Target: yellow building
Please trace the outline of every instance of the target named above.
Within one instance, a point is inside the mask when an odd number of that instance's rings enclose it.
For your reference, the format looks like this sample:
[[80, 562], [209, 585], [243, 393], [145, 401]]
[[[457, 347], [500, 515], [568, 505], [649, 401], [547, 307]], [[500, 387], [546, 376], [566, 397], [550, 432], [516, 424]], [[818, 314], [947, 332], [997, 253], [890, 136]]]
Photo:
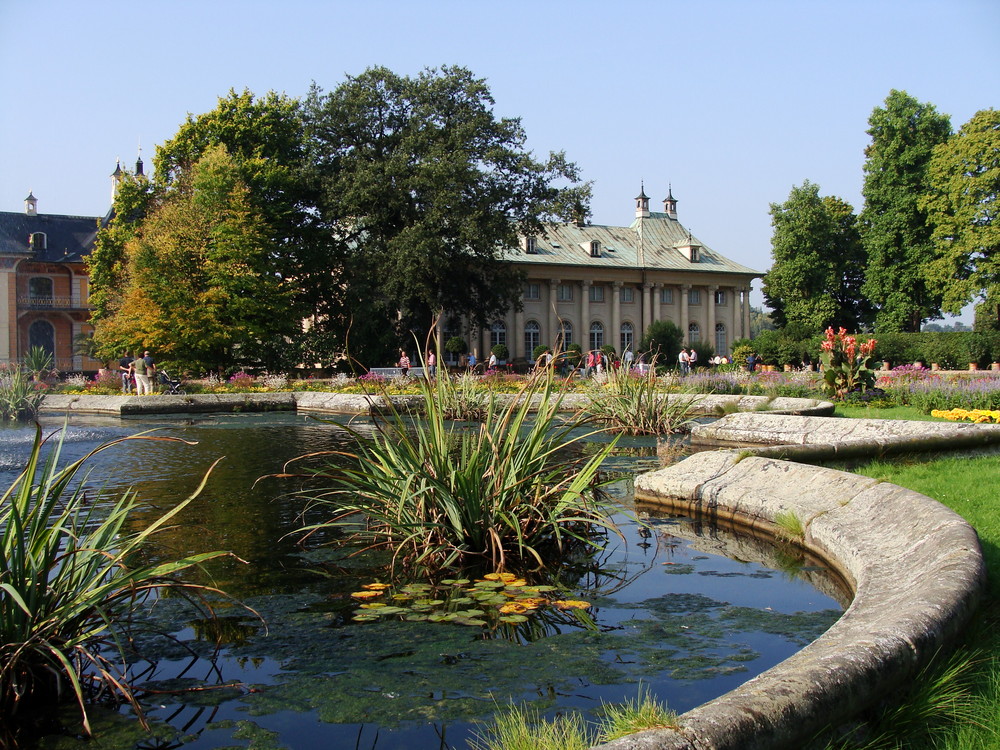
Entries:
[[[678, 221], [677, 201], [669, 190], [661, 212], [651, 212], [644, 188], [635, 199], [635, 217], [629, 226], [603, 226], [583, 222], [548, 224], [540, 236], [522, 237], [520, 247], [510, 251], [507, 257], [527, 274], [520, 311], [512, 311], [476, 336], [471, 346], [482, 359], [497, 342], [507, 345], [512, 359], [530, 359], [535, 346], [548, 345], [561, 350], [576, 342], [586, 351], [611, 344], [620, 355], [627, 349], [634, 351], [651, 321], [672, 320], [685, 334], [686, 345], [696, 348], [707, 343], [718, 355], [730, 354], [733, 340], [750, 336], [750, 290], [752, 280], [762, 274], [735, 262], [706, 246]], [[443, 342], [455, 332], [441, 331]]]

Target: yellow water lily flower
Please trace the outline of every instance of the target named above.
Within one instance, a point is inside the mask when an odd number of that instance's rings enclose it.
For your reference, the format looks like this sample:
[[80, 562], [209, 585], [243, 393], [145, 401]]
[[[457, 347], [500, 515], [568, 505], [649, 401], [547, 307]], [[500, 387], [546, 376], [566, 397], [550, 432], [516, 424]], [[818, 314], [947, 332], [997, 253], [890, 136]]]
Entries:
[[564, 610], [573, 609], [586, 609], [591, 606], [589, 602], [578, 600], [558, 600], [553, 602], [554, 605], [560, 609]]

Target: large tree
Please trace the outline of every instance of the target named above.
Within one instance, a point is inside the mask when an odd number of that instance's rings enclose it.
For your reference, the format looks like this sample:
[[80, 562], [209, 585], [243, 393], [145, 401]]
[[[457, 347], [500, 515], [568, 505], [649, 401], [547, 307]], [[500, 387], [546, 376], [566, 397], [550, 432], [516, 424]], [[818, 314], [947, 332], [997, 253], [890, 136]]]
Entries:
[[120, 307], [104, 320], [97, 334], [109, 349], [144, 348], [154, 350], [157, 357], [200, 370], [250, 362], [272, 365], [300, 324], [293, 312], [293, 282], [274, 272], [271, 229], [254, 205], [238, 164], [222, 145], [210, 147], [165, 190], [147, 216], [140, 232], [126, 242], [127, 264], [123, 278]]
[[541, 233], [543, 218], [565, 218], [573, 211], [585, 211], [590, 185], [579, 185], [577, 169], [559, 153], [537, 161], [525, 148], [525, 134], [518, 119], [497, 118], [492, 111], [494, 103], [486, 83], [462, 67], [428, 68], [415, 77], [401, 76], [381, 67], [367, 70], [326, 94], [314, 85], [305, 105], [310, 162], [322, 194], [318, 205], [325, 228], [338, 240], [344, 295], [351, 299], [351, 323], [362, 341], [379, 331], [426, 331], [432, 319], [442, 311], [464, 316], [482, 326], [504, 313], [520, 296], [521, 278], [503, 254], [517, 244], [517, 233]]
[[781, 204], [771, 204], [770, 212], [774, 229], [772, 237], [772, 267], [764, 277], [763, 291], [766, 302], [772, 309], [771, 318], [782, 328], [793, 323], [816, 332], [832, 325], [857, 330], [869, 322], [870, 311], [860, 292], [865, 266], [865, 256], [852, 206], [837, 197], [819, 195], [819, 186], [806, 180], [802, 186], [793, 187], [787, 200]]
[[991, 329], [1000, 326], [1000, 111], [988, 109], [977, 112], [955, 135], [935, 149], [929, 165], [929, 190], [921, 203], [933, 228], [933, 239], [936, 255], [926, 268], [928, 282], [943, 292], [942, 310], [957, 315], [967, 303], [978, 301], [982, 309], [977, 311], [977, 321], [982, 325], [992, 316]]
[[925, 210], [920, 207], [919, 201], [929, 185], [928, 166], [934, 148], [948, 139], [951, 131], [949, 116], [938, 113], [933, 105], [921, 103], [904, 92], [892, 90], [882, 106], [875, 108], [869, 120], [871, 142], [866, 149], [865, 176], [863, 190], [865, 205], [860, 217], [863, 241], [868, 257], [867, 276], [862, 290], [876, 309], [875, 322], [877, 331], [919, 331], [923, 320], [939, 317], [941, 308], [941, 292], [927, 283], [924, 265], [933, 257], [933, 244]]
[[[343, 340], [329, 336], [322, 324], [329, 316], [315, 314], [340, 300], [338, 281], [327, 235], [316, 222], [314, 194], [304, 174], [304, 127], [298, 100], [272, 92], [258, 98], [249, 91], [230, 91], [211, 112], [189, 116], [175, 135], [157, 148], [153, 180], [137, 186], [146, 188], [142, 202], [132, 196], [137, 188], [119, 190], [114, 221], [100, 234], [91, 267], [98, 325], [105, 315], [124, 306], [124, 247], [130, 237], [140, 237], [146, 232], [152, 206], [175, 205], [191, 191], [191, 173], [211, 151], [223, 148], [231, 178], [247, 189], [242, 198], [257, 223], [253, 230], [266, 250], [257, 262], [267, 264], [267, 273], [295, 287], [292, 298], [268, 313], [284, 312], [285, 318], [271, 320], [274, 336], [265, 336], [259, 347], [245, 353], [247, 363], [286, 368], [302, 361], [328, 361]], [[312, 319], [308, 332], [302, 331], [301, 320]], [[114, 341], [118, 336], [99, 336], [101, 340]], [[196, 252], [198, 248], [182, 248], [187, 252]]]

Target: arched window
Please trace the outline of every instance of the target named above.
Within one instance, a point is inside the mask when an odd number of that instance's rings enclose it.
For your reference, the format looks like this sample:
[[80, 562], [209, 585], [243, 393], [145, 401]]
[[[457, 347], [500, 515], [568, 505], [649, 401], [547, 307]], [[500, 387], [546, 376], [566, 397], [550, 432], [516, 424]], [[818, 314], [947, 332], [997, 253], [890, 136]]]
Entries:
[[589, 338], [589, 349], [601, 349], [604, 345], [604, 327], [602, 323], [598, 321], [594, 321], [590, 327]]
[[688, 329], [688, 345], [694, 345], [700, 343], [700, 325], [696, 322], [690, 322]]
[[524, 328], [525, 356], [529, 358], [533, 356], [534, 349], [540, 345], [540, 325], [535, 321], [527, 321]]
[[30, 303], [33, 305], [50, 305], [53, 301], [53, 282], [51, 278], [47, 277], [31, 277], [28, 282], [29, 296]]
[[559, 324], [559, 331], [557, 343], [557, 348], [561, 351], [566, 351], [569, 346], [573, 343], [573, 327], [570, 321], [562, 319]]
[[621, 345], [620, 352], [623, 353], [627, 350], [635, 351], [634, 328], [633, 324], [629, 322], [623, 322], [620, 327], [620, 343]]
[[506, 324], [502, 321], [497, 321], [492, 324], [490, 334], [490, 344], [491, 348], [500, 344], [505, 345], [506, 347], [507, 331]]
[[28, 340], [29, 348], [40, 347], [55, 359], [55, 337], [53, 325], [45, 320], [36, 320], [30, 326]]
[[721, 356], [726, 355], [728, 351], [727, 333], [725, 325], [722, 323], [717, 323], [715, 327], [715, 353]]

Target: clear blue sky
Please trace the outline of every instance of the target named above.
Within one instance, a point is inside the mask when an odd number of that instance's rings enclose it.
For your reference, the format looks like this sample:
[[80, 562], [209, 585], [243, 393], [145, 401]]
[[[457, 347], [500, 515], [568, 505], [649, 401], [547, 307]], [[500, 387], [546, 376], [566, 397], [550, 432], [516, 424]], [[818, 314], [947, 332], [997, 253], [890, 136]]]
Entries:
[[313, 80], [326, 90], [375, 64], [409, 75], [429, 66], [461, 64], [490, 83], [498, 115], [522, 117], [532, 151], [565, 150], [594, 184], [593, 222], [627, 225], [642, 181], [655, 209], [671, 184], [681, 221], [715, 250], [762, 272], [770, 266], [770, 203], [785, 201], [791, 188], [807, 179], [859, 209], [867, 118], [895, 87], [949, 115], [956, 130], [979, 109], [1000, 107], [1000, 3], [995, 0], [841, 0], [736, 0], [599, 2], [595, 0], [483, 2], [268, 0], [0, 2], [0, 210], [19, 211], [30, 189], [39, 200], [40, 213], [102, 215], [110, 204], [110, 175], [118, 158], [131, 167], [140, 141], [148, 171], [156, 145], [173, 135], [188, 113], [208, 112], [230, 88], [304, 96]]

